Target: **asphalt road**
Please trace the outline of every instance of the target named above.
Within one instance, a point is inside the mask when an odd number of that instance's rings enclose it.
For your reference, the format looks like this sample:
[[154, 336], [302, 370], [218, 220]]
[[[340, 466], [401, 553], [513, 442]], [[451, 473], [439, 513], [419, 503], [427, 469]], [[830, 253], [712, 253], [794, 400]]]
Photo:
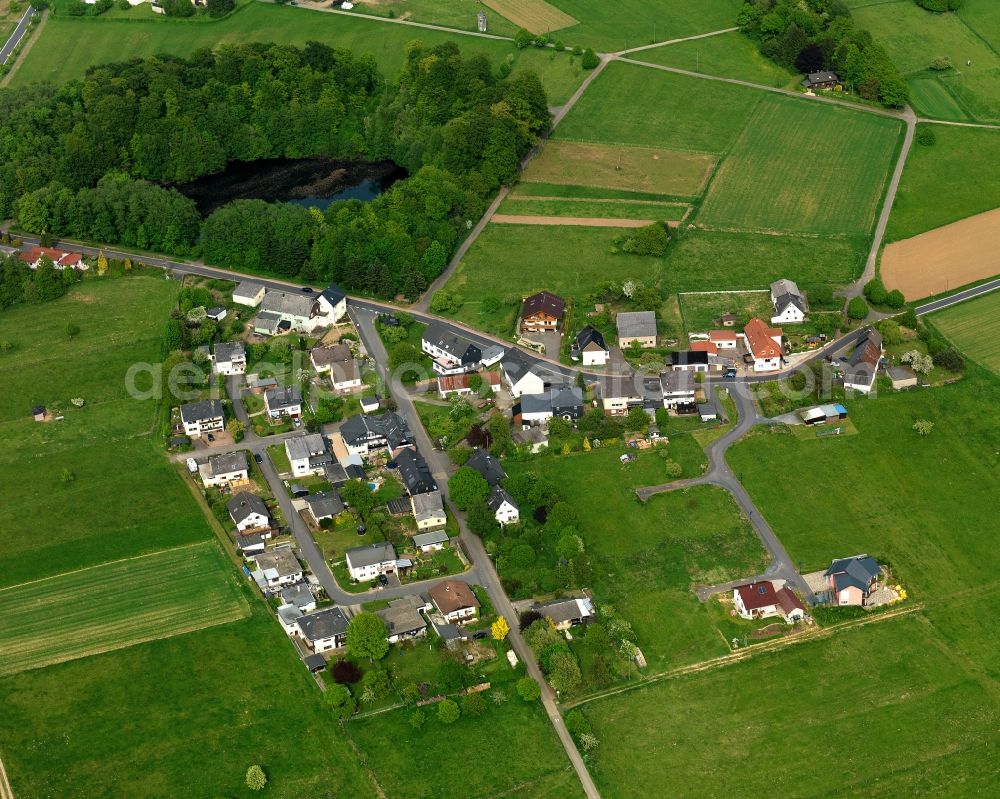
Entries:
[[20, 19], [17, 26], [5, 44], [0, 49], [0, 65], [6, 64], [9, 59], [28, 31], [28, 27], [32, 16], [36, 11], [30, 4]]
[[930, 302], [915, 308], [915, 312], [919, 316], [935, 312], [967, 300], [984, 295], [1000, 288], [1000, 277], [941, 299]]

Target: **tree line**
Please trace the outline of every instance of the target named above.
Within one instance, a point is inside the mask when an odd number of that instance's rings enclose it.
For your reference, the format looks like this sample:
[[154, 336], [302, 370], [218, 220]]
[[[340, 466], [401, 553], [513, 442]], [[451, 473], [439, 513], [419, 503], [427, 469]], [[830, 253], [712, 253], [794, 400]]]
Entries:
[[757, 43], [762, 54], [785, 67], [803, 73], [831, 70], [835, 72], [847, 88], [864, 98], [891, 107], [902, 107], [908, 101], [908, 87], [903, 77], [882, 46], [877, 43], [869, 32], [856, 26], [849, 8], [842, 0], [746, 0], [736, 18], [742, 30]]
[[[0, 216], [15, 216], [24, 230], [185, 255], [200, 254], [218, 265], [324, 282], [337, 281], [349, 289], [388, 297], [400, 293], [415, 297], [443, 269], [470, 222], [482, 213], [487, 196], [516, 177], [519, 162], [550, 124], [545, 92], [535, 73], [519, 72], [501, 77], [483, 55], [464, 58], [453, 42], [427, 49], [417, 41], [408, 45], [405, 64], [396, 83], [387, 86], [371, 58], [310, 41], [302, 48], [270, 44], [225, 45], [216, 51], [200, 50], [189, 58], [162, 56], [94, 67], [83, 78], [58, 87], [39, 85], [0, 93]], [[221, 171], [231, 162], [313, 156], [393, 160], [411, 174], [371, 203], [337, 202], [324, 212], [288, 204], [236, 200], [202, 220], [193, 202], [171, 186]]]

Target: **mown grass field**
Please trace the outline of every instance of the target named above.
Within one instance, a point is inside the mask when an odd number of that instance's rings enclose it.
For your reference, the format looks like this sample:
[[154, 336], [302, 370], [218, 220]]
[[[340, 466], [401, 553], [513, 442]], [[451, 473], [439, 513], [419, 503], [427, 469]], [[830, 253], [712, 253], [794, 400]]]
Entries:
[[757, 90], [668, 73], [645, 67], [612, 62], [594, 81], [557, 128], [557, 139], [615, 144], [619, 143], [714, 154], [724, 154], [738, 137], [751, 113], [764, 95]]
[[688, 210], [688, 206], [673, 203], [625, 202], [610, 200], [578, 200], [559, 198], [527, 198], [509, 195], [500, 205], [497, 213], [524, 215], [582, 217], [595, 217], [668, 221], [679, 221]]
[[207, 542], [78, 570], [0, 590], [0, 605], [5, 609], [0, 624], [0, 676], [97, 654], [245, 618], [250, 611], [236, 584], [236, 576], [214, 543]]
[[578, 20], [543, 0], [483, 0], [484, 4], [511, 22], [517, 28], [524, 28], [534, 34], [549, 34], [577, 24]]
[[[179, 791], [198, 797], [223, 796], [244, 799], [257, 795], [245, 788], [247, 766], [260, 763], [268, 777], [267, 794], [277, 797], [327, 796], [374, 797], [375, 792], [342, 733], [323, 706], [316, 687], [281, 630], [259, 601], [253, 600], [248, 619], [0, 679], [0, 744], [6, 769], [17, 799], [171, 796]], [[306, 735], [309, 745], [289, 747], [289, 743]]]
[[[915, 89], [911, 99], [918, 113], [944, 119], [994, 121], [1000, 119], [1000, 57], [996, 49], [1000, 42], [997, 38], [989, 40], [1000, 28], [1000, 10], [992, 3], [975, 3], [957, 13], [934, 14], [907, 0], [869, 5], [853, 11], [859, 27], [866, 29], [881, 43]], [[930, 63], [937, 57], [948, 57], [953, 69], [938, 72], [929, 69]]]
[[[405, 59], [405, 48], [408, 41], [419, 40], [429, 47], [450, 39], [458, 42], [464, 55], [484, 54], [496, 65], [510, 54], [514, 59], [513, 67], [537, 70], [545, 85], [551, 103], [564, 102], [583, 78], [578, 58], [530, 47], [520, 52], [510, 42], [393, 24], [360, 15], [355, 17], [322, 13], [301, 8], [256, 2], [217, 22], [194, 24], [95, 19], [51, 18], [40, 38], [12, 78], [12, 87], [38, 81], [62, 82], [83, 76], [86, 69], [97, 64], [163, 53], [186, 56], [200, 48], [213, 48], [222, 44], [255, 41], [303, 46], [306, 41], [314, 40], [374, 56], [382, 73], [390, 80], [395, 79]], [[62, 57], [54, 60], [45, 53], [58, 50]]]
[[944, 225], [1000, 206], [1000, 130], [978, 129], [939, 125], [930, 125], [936, 140], [932, 146], [913, 145], [907, 160], [887, 228], [886, 241], [895, 241], [908, 238]]
[[[157, 277], [134, 276], [122, 279], [84, 282], [55, 302], [9, 309], [0, 314], [0, 340], [11, 342], [11, 350], [0, 355], [0, 366], [7, 378], [0, 400], [0, 435], [6, 443], [0, 452], [0, 482], [5, 488], [4, 513], [0, 518], [0, 533], [4, 541], [0, 585], [10, 585], [100, 563], [205, 539], [210, 534], [206, 522], [174, 470], [165, 460], [151, 434], [157, 401], [131, 399], [125, 388], [125, 373], [133, 363], [158, 363], [162, 326], [179, 286]], [[66, 418], [62, 422], [35, 423], [29, 414], [34, 404], [62, 410]], [[80, 327], [80, 333], [71, 339], [64, 330], [71, 321]], [[83, 408], [73, 407], [68, 400], [80, 396], [87, 402]]]
[[[728, 648], [718, 634], [706, 609], [691, 590], [693, 585], [720, 582], [758, 573], [766, 564], [765, 554], [750, 526], [726, 492], [709, 486], [656, 496], [642, 506], [633, 494], [636, 487], [668, 482], [661, 459], [655, 452], [640, 453], [636, 461], [624, 467], [616, 460], [620, 450], [607, 449], [563, 457], [552, 457], [509, 465], [507, 473], [534, 472], [552, 481], [581, 518], [580, 531], [594, 566], [594, 594], [599, 604], [610, 604], [633, 625], [651, 673], [726, 653]], [[668, 426], [670, 456], [684, 466], [685, 477], [701, 473], [705, 462], [703, 451], [690, 433], [674, 431]]]
[[739, 318], [757, 316], [767, 320], [773, 311], [768, 290], [743, 293], [686, 294], [679, 294], [680, 306], [687, 332], [705, 332], [718, 326], [712, 321], [727, 313], [735, 313]]
[[353, 11], [359, 14], [387, 17], [391, 14], [396, 18], [441, 25], [467, 31], [477, 31], [477, 11], [482, 10], [486, 11], [488, 23], [488, 32], [504, 36], [514, 36], [518, 27], [501, 15], [483, 7], [477, 0], [380, 0], [380, 2], [355, 4]]
[[874, 219], [902, 125], [896, 121], [827, 105], [811, 104], [793, 98], [768, 96], [760, 102], [734, 146], [716, 174], [700, 212], [698, 223], [722, 228], [809, 233], [858, 235], [867, 233]]
[[694, 197], [701, 194], [708, 178], [715, 166], [716, 159], [708, 155], [674, 151], [668, 149], [554, 140], [546, 143], [540, 154], [531, 161], [522, 178], [526, 182], [537, 182], [588, 186], [620, 190]]
[[[559, 796], [575, 799], [584, 795], [575, 773], [568, 764], [554, 732], [539, 703], [526, 704], [506, 685], [507, 702], [496, 707], [486, 694], [487, 709], [480, 718], [463, 717], [451, 725], [444, 725], [435, 717], [436, 705], [424, 709], [427, 719], [421, 730], [414, 730], [408, 721], [413, 710], [396, 710], [368, 719], [352, 721], [346, 726], [346, 733], [363, 754], [385, 796], [415, 799], [435, 799], [442, 796], [498, 797], [507, 795], [540, 799]], [[485, 753], [497, 768], [469, 768], [471, 753]], [[434, 751], [434, 763], [425, 767], [413, 767], [425, 761], [428, 751]], [[462, 741], [461, 745], [441, 745], [442, 740]]]
[[1000, 376], [1000, 293], [994, 292], [982, 297], [957, 305], [934, 314], [930, 318], [934, 325], [964, 354], [996, 373]]
[[790, 72], [763, 56], [752, 41], [738, 30], [716, 36], [668, 45], [639, 52], [632, 56], [635, 60], [683, 69], [708, 75], [733, 78], [775, 87], [786, 87], [797, 83], [799, 76]]

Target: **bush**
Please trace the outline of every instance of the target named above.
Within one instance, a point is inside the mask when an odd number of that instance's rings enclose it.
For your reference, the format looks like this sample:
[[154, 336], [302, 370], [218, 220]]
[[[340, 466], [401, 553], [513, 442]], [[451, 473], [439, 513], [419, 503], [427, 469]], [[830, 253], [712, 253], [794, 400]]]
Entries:
[[931, 127], [922, 125], [918, 131], [916, 138], [917, 143], [923, 146], [933, 146], [936, 142], [936, 135]]
[[933, 357], [933, 363], [938, 366], [954, 372], [960, 372], [964, 370], [966, 365], [964, 358], [953, 347], [948, 348], [936, 353]]
[[600, 64], [600, 60], [592, 48], [588, 48], [583, 51], [581, 58], [581, 65], [584, 69], [591, 70], [596, 68]]
[[356, 704], [350, 689], [343, 685], [339, 684], [328, 686], [324, 696], [324, 701], [330, 709], [336, 719], [347, 719], [356, 711]]
[[422, 710], [418, 709], [411, 714], [409, 718], [409, 723], [414, 729], [419, 730], [423, 725], [425, 721], [425, 714]]
[[654, 223], [645, 227], [634, 229], [615, 238], [612, 252], [618, 252], [648, 256], [662, 256], [666, 251], [670, 238], [665, 223]]
[[899, 289], [895, 289], [887, 293], [885, 304], [894, 309], [901, 309], [905, 303], [905, 298], [902, 292]]
[[515, 35], [514, 42], [518, 49], [523, 49], [533, 42], [533, 36], [526, 28], [520, 28]]
[[337, 683], [346, 685], [357, 683], [361, 678], [362, 674], [359, 668], [354, 662], [347, 660], [340, 660], [330, 666], [330, 671], [334, 679]]
[[932, 12], [939, 12], [956, 11], [962, 6], [962, 0], [916, 0], [918, 5]]
[[877, 305], [885, 304], [887, 293], [880, 279], [874, 278], [864, 285], [863, 291], [864, 295], [872, 304]]
[[868, 305], [862, 297], [855, 297], [849, 302], [847, 312], [849, 318], [856, 320], [861, 320], [867, 317], [869, 310]]
[[526, 702], [532, 702], [536, 701], [540, 698], [541, 692], [540, 687], [536, 681], [529, 677], [525, 677], [518, 680], [516, 687], [518, 695]]
[[261, 790], [267, 785], [267, 778], [263, 770], [260, 766], [255, 764], [250, 766], [246, 773], [246, 785], [252, 791], [256, 792]]
[[65, 329], [67, 336], [72, 338], [77, 336], [80, 332], [80, 327], [74, 323], [68, 323]]
[[941, 56], [936, 58], [930, 63], [929, 68], [936, 71], [943, 71], [952, 69], [953, 65], [949, 57], [945, 56]]
[[445, 724], [451, 724], [458, 720], [461, 714], [458, 704], [454, 700], [446, 699], [438, 703], [437, 714], [438, 719]]
[[835, 308], [836, 304], [832, 286], [825, 284], [820, 284], [806, 289], [809, 304], [812, 309], [823, 308]]
[[485, 701], [481, 693], [476, 692], [466, 695], [463, 699], [461, 705], [461, 712], [466, 715], [471, 716], [479, 716], [485, 711], [486, 707]]
[[924, 436], [929, 435], [935, 425], [931, 420], [919, 419], [914, 422], [912, 427], [919, 435]]

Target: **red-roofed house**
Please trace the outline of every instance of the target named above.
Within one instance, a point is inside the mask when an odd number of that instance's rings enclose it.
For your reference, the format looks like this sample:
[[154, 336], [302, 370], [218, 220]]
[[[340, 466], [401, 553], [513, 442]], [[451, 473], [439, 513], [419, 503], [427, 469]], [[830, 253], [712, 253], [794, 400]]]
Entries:
[[739, 616], [747, 620], [780, 616], [785, 622], [790, 624], [803, 619], [805, 615], [804, 607], [794, 593], [785, 586], [775, 590], [773, 582], [762, 581], [739, 586], [733, 589], [733, 602]]
[[83, 271], [88, 268], [84, 262], [81, 253], [68, 252], [53, 248], [46, 248], [35, 246], [19, 254], [19, 259], [28, 264], [31, 269], [37, 269], [43, 257], [48, 257], [53, 263], [56, 269], [60, 271], [68, 267]]
[[692, 341], [689, 346], [690, 351], [695, 352], [705, 352], [714, 355], [718, 353], [717, 345], [710, 341], [705, 341], [699, 340], [697, 341]]
[[737, 343], [737, 334], [735, 330], [710, 330], [708, 333], [708, 341], [715, 345], [719, 349], [736, 349]]
[[[437, 381], [439, 394], [443, 400], [450, 394], [465, 395], [475, 393], [469, 386], [469, 380], [473, 373], [438, 376]], [[482, 372], [481, 376], [483, 389], [488, 387], [494, 391], [498, 390], [500, 383], [500, 372]]]
[[781, 368], [782, 358], [782, 330], [778, 328], [772, 328], [760, 319], [755, 317], [748, 322], [744, 329], [743, 338], [749, 353], [753, 360], [753, 368], [755, 372], [773, 371]]
[[520, 327], [522, 332], [529, 333], [536, 332], [553, 332], [559, 329], [565, 314], [565, 300], [547, 291], [542, 291], [523, 299]]

